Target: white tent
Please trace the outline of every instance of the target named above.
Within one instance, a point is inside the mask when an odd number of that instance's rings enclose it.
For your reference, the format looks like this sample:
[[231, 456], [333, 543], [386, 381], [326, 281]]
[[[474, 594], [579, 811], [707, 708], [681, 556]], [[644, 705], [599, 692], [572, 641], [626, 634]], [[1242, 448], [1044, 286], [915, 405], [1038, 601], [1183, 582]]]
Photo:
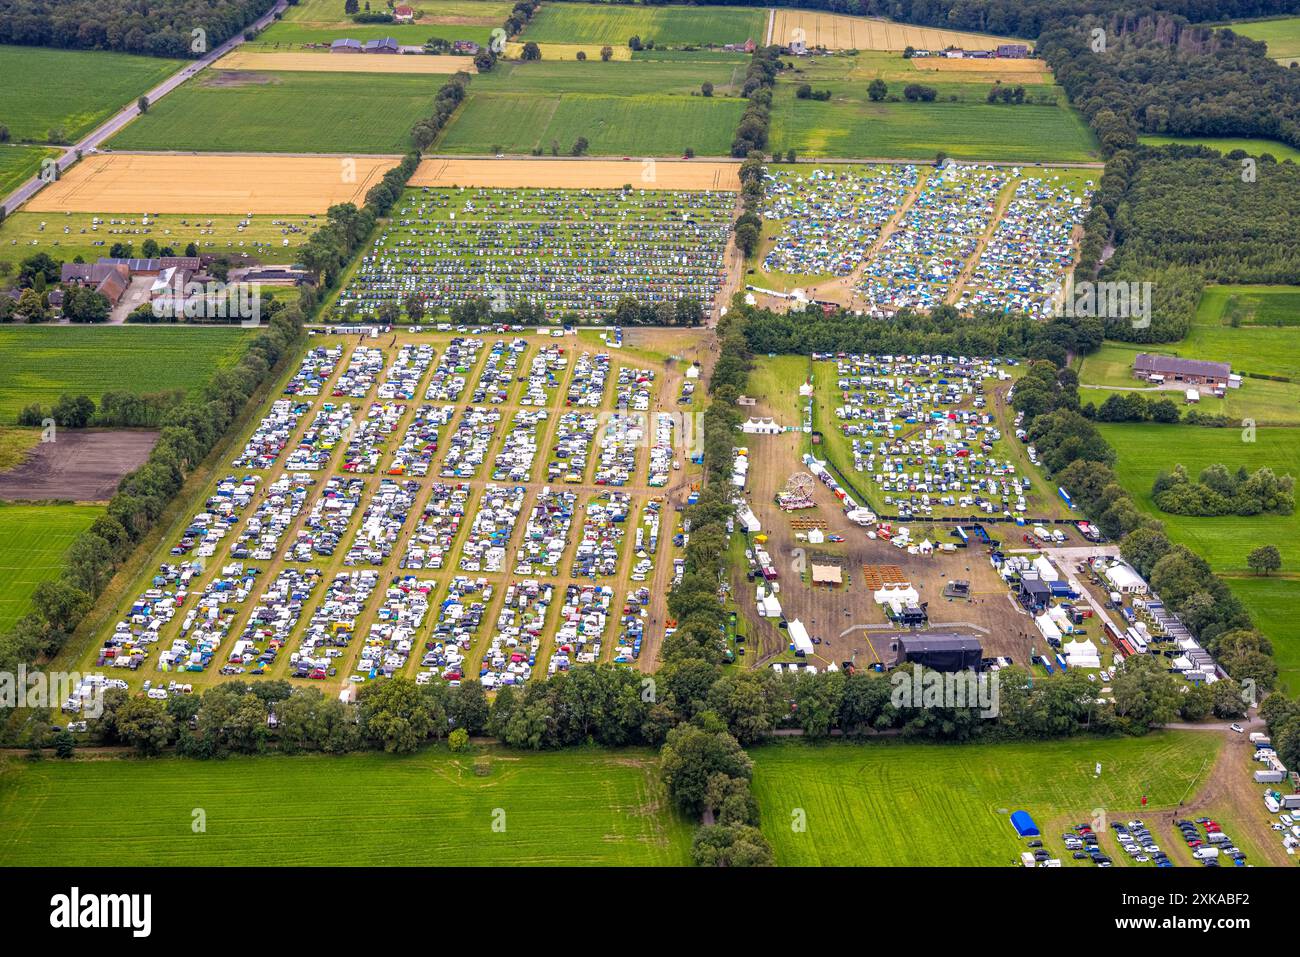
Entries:
[[782, 609], [779, 601], [774, 594], [768, 594], [757, 599], [757, 609], [760, 616], [767, 618], [779, 618], [781, 614]]
[[798, 618], [788, 622], [788, 632], [796, 651], [802, 652], [806, 655], [812, 653], [814, 647], [806, 628]]
[[782, 429], [780, 425], [770, 418], [750, 418], [741, 425], [742, 432], [748, 434], [775, 435], [781, 434]]
[[1101, 667], [1100, 659], [1097, 647], [1091, 640], [1086, 639], [1079, 641], [1064, 642], [1062, 649], [1070, 668], [1078, 668], [1097, 669]]
[[1034, 619], [1040, 631], [1045, 638], [1058, 640], [1062, 637], [1059, 630], [1048, 614], [1044, 613]]
[[887, 584], [873, 593], [873, 600], [879, 605], [890, 603], [906, 606], [919, 603], [919, 593], [910, 584], [902, 587], [892, 587]]
[[1040, 555], [1034, 559], [1034, 567], [1038, 572], [1040, 580], [1046, 582], [1056, 581], [1060, 579], [1060, 575], [1056, 568], [1046, 556]]

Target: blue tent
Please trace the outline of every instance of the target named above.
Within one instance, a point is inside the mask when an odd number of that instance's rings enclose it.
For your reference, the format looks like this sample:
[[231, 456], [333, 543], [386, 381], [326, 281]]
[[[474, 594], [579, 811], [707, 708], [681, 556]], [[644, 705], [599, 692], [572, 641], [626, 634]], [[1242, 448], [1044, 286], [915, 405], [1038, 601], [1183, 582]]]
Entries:
[[1017, 833], [1020, 837], [1026, 837], [1039, 836], [1040, 832], [1037, 826], [1027, 812], [1023, 810], [1017, 810], [1011, 814], [1010, 819], [1012, 826], [1016, 829]]

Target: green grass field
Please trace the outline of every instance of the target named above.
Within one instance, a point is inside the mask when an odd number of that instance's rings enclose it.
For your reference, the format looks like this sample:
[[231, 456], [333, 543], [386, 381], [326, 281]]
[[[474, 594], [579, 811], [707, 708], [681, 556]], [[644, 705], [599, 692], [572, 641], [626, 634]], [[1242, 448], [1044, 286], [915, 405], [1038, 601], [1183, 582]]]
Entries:
[[22, 46], [0, 46], [0, 86], [5, 92], [0, 122], [9, 127], [13, 140], [46, 142], [51, 130], [60, 129], [66, 142], [73, 142], [183, 66], [183, 61], [110, 52], [50, 49]]
[[716, 97], [732, 94], [739, 95], [743, 86], [746, 63], [732, 59], [718, 59], [691, 53], [681, 54], [685, 58], [658, 61], [642, 60], [604, 62], [565, 60], [545, 60], [533, 62], [507, 61], [499, 64], [491, 73], [475, 76], [471, 82], [471, 90], [476, 93], [507, 93], [537, 95], [566, 94], [593, 94], [619, 96], [674, 95], [688, 96], [699, 91], [703, 82], [714, 83]]
[[1293, 60], [1300, 61], [1300, 16], [1231, 24], [1231, 28], [1235, 33], [1267, 43], [1269, 56], [1287, 65]]
[[[1143, 795], [1148, 798], [1147, 811], [1171, 808], [1198, 788], [1222, 744], [1218, 736], [1188, 732], [1158, 734], [1139, 739], [1096, 739], [988, 745], [934, 745], [882, 742], [865, 745], [838, 743], [815, 746], [799, 743], [764, 745], [749, 750], [755, 765], [753, 788], [761, 807], [763, 826], [780, 866], [986, 866], [1012, 863], [1024, 848], [1008, 821], [1011, 810], [1026, 809], [1043, 831], [1049, 850], [1061, 851], [1058, 833], [1071, 822], [1091, 820], [1095, 807], [1114, 815], [1139, 809]], [[800, 810], [806, 819], [806, 830], [799, 832], [791, 825]], [[1094, 777], [1095, 762], [1103, 764], [1102, 777]]]
[[110, 140], [113, 149], [277, 152], [391, 154], [410, 150], [410, 126], [431, 112], [434, 95], [445, 79], [435, 76], [292, 72], [260, 73], [212, 73], [182, 86]]
[[1290, 160], [1300, 161], [1300, 151], [1288, 145], [1265, 139], [1205, 137], [1174, 137], [1145, 135], [1138, 138], [1143, 145], [1160, 146], [1172, 144], [1189, 145], [1202, 145], [1219, 151], [1225, 155], [1236, 150], [1242, 150], [1255, 157], [1268, 152], [1279, 161]]
[[291, 255], [321, 223], [324, 217], [256, 215], [241, 229], [246, 217], [235, 215], [166, 215], [151, 217], [147, 227], [141, 217], [114, 213], [41, 213], [17, 212], [0, 223], [0, 261], [18, 262], [41, 251], [60, 261], [70, 261], [80, 254], [87, 263], [106, 255], [115, 242], [130, 242], [137, 252], [148, 238], [181, 254], [189, 242], [195, 242], [201, 253], [224, 254], [236, 258], [243, 254], [275, 262]]
[[914, 159], [931, 160], [939, 150], [959, 159], [1035, 162], [1083, 162], [1097, 159], [1095, 139], [1074, 111], [1056, 106], [995, 106], [982, 103], [869, 103], [863, 98], [834, 97], [828, 101], [798, 100], [795, 95], [795, 86], [780, 82], [772, 108], [771, 150], [782, 154], [793, 148], [800, 157]]
[[1295, 612], [1300, 605], [1300, 578], [1261, 577], [1245, 573], [1228, 578], [1232, 591], [1251, 611], [1257, 627], [1270, 638], [1274, 646], [1274, 655], [1279, 671], [1279, 688], [1292, 697], [1300, 695], [1300, 623]]
[[[11, 759], [0, 765], [0, 865], [425, 865], [688, 865], [692, 824], [668, 809], [652, 751], [588, 751], [521, 755], [492, 750], [490, 774], [478, 777], [473, 759], [433, 749], [411, 756], [364, 754], [341, 757], [243, 757], [207, 762], [176, 759], [22, 763]], [[206, 832], [195, 834], [191, 827], [196, 807], [206, 813]]]
[[665, 8], [606, 4], [557, 3], [544, 5], [521, 35], [520, 40], [542, 43], [593, 43], [625, 45], [632, 36], [654, 41], [656, 45], [742, 44], [749, 38], [762, 45], [766, 29], [766, 10], [755, 8], [710, 7], [697, 8], [683, 7]]
[[447, 127], [437, 145], [438, 152], [482, 154], [499, 147], [507, 153], [525, 153], [539, 147], [549, 152], [553, 141], [565, 156], [579, 137], [587, 138], [591, 155], [678, 155], [689, 147], [701, 156], [726, 155], [745, 104], [740, 99], [714, 99], [660, 96], [622, 97], [575, 94], [546, 96], [472, 93], [460, 112]]
[[[301, 0], [286, 10], [283, 19], [273, 24], [257, 37], [250, 49], [258, 50], [289, 49], [298, 50], [305, 44], [328, 44], [335, 39], [351, 38], [363, 41], [391, 37], [406, 45], [421, 45], [432, 37], [454, 40], [472, 40], [486, 45], [493, 28], [502, 26], [511, 11], [512, 4], [501, 0], [443, 0], [414, 6], [424, 15], [419, 22], [408, 24], [356, 24], [345, 14], [343, 0]], [[377, 12], [385, 9], [381, 4], [372, 8]]]
[[20, 409], [33, 402], [52, 403], [63, 393], [88, 395], [97, 401], [106, 390], [119, 389], [151, 391], [194, 387], [206, 382], [214, 369], [233, 365], [255, 331], [235, 328], [209, 328], [145, 326], [106, 327], [0, 326], [0, 354], [7, 358], [0, 370], [0, 423], [9, 424]]
[[55, 157], [59, 155], [59, 150], [47, 147], [7, 144], [0, 147], [0, 196], [6, 195], [39, 172], [43, 160], [48, 157]]
[[0, 590], [0, 632], [4, 632], [29, 610], [29, 602], [33, 592], [42, 581], [54, 577], [62, 568], [64, 554], [74, 538], [87, 528], [104, 510], [101, 506], [79, 505], [23, 505], [0, 503]]

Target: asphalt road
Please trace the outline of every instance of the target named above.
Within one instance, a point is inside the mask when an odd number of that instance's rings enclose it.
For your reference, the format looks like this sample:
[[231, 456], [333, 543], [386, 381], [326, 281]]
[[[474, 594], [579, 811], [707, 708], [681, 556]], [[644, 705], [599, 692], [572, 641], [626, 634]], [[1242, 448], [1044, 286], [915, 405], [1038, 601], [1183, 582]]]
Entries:
[[[66, 148], [63, 154], [54, 161], [60, 175], [75, 163], [79, 152], [84, 156], [119, 131], [140, 113], [137, 103], [133, 101], [78, 142]], [[193, 61], [152, 89], [144, 93], [151, 105], [236, 47], [245, 42], [243, 31], [201, 58]], [[39, 175], [33, 177], [4, 198], [3, 205], [6, 214], [14, 212], [46, 184]], [[260, 31], [272, 22], [276, 13], [285, 10], [288, 5], [287, 0], [278, 0], [275, 6], [251, 26]]]

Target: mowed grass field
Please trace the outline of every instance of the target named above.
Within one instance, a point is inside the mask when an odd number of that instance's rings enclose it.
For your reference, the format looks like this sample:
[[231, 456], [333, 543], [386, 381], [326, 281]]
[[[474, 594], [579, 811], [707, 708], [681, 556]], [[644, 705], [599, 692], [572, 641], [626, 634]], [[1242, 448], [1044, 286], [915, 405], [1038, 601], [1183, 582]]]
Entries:
[[484, 154], [498, 148], [507, 153], [526, 153], [539, 147], [548, 152], [555, 142], [561, 155], [567, 155], [579, 136], [588, 139], [590, 155], [679, 155], [689, 148], [701, 156], [726, 155], [743, 111], [743, 101], [678, 97], [614, 97], [579, 94], [540, 97], [522, 94], [472, 94], [463, 110], [447, 127], [437, 145], [438, 152]]
[[742, 44], [750, 38], [761, 47], [766, 37], [767, 9], [717, 6], [664, 8], [640, 5], [565, 3], [544, 4], [521, 35], [520, 40], [542, 43], [590, 43], [626, 46], [631, 36], [639, 36], [642, 41], [652, 40], [658, 46]]
[[312, 72], [207, 72], [181, 87], [134, 121], [109, 142], [113, 149], [322, 153], [401, 153], [410, 149], [410, 127], [431, 112], [435, 93], [445, 80], [438, 76]]
[[121, 389], [151, 391], [194, 388], [206, 382], [214, 370], [234, 364], [256, 331], [239, 328], [207, 328], [160, 326], [19, 326], [0, 326], [0, 355], [6, 358], [0, 369], [0, 423], [10, 424], [21, 409], [34, 401], [52, 405], [62, 394], [85, 394], [97, 401], [106, 390]]
[[[483, 154], [499, 147], [507, 153], [526, 153], [538, 147], [549, 153], [553, 140], [561, 153], [567, 154], [578, 137], [586, 137], [593, 155], [644, 155], [671, 156], [691, 147], [700, 156], [727, 155], [745, 103], [737, 94], [744, 75], [744, 64], [726, 60], [690, 60], [602, 62], [552, 61], [501, 64], [490, 74], [473, 78], [468, 99], [445, 129], [437, 145], [437, 152]], [[714, 84], [715, 94], [711, 99], [696, 95], [704, 81]]]
[[59, 150], [47, 147], [7, 144], [0, 147], [0, 196], [6, 195], [39, 172], [43, 160], [48, 157], [58, 157]]
[[72, 541], [105, 511], [101, 506], [64, 504], [54, 505], [21, 505], [0, 502], [0, 632], [6, 631], [29, 610], [30, 597], [41, 582], [56, 576], [63, 566], [63, 556]]
[[1213, 137], [1176, 137], [1145, 135], [1138, 137], [1142, 145], [1160, 146], [1172, 144], [1195, 146], [1204, 146], [1217, 150], [1225, 155], [1236, 150], [1241, 150], [1253, 156], [1258, 156], [1266, 153], [1270, 154], [1279, 161], [1291, 160], [1300, 162], [1300, 150], [1282, 143], [1265, 139]]
[[[771, 150], [782, 154], [793, 148], [800, 157], [933, 159], [939, 150], [959, 159], [1035, 162], [1081, 162], [1097, 160], [1097, 142], [1080, 117], [1061, 100], [1059, 89], [1047, 82], [1019, 82], [1032, 94], [1053, 96], [1057, 105], [990, 105], [984, 100], [992, 84], [978, 74], [906, 72], [912, 68], [886, 54], [861, 54], [857, 57], [834, 57], [806, 66], [800, 74], [784, 75], [778, 82], [772, 109]], [[877, 76], [886, 80], [891, 95], [900, 96], [907, 82], [921, 83], [940, 91], [937, 102], [869, 102], [866, 86]], [[797, 99], [796, 90], [803, 83], [832, 93], [830, 100]]]
[[1230, 24], [1231, 29], [1237, 34], [1267, 43], [1269, 55], [1286, 66], [1293, 60], [1300, 61], [1300, 17], [1289, 17], [1277, 19]]
[[[568, 751], [549, 755], [489, 751], [490, 774], [477, 776], [473, 758], [432, 749], [410, 756], [362, 754], [339, 757], [240, 757], [208, 762], [177, 759], [26, 763], [10, 759], [0, 765], [0, 865], [255, 865], [400, 865], [415, 866], [546, 865], [688, 865], [692, 823], [669, 810], [653, 751]], [[195, 807], [206, 813], [206, 832], [195, 834], [191, 826]]]
[[314, 232], [324, 217], [256, 215], [250, 219], [236, 215], [184, 216], [169, 214], [149, 218], [149, 225], [143, 225], [144, 217], [110, 213], [81, 213], [21, 212], [10, 215], [0, 226], [0, 261], [18, 262], [41, 251], [60, 261], [70, 261], [80, 254], [87, 263], [107, 255], [114, 242], [131, 242], [137, 252], [147, 238], [182, 254], [187, 244], [194, 241], [201, 253], [226, 254], [236, 258], [243, 254], [273, 261], [292, 258], [295, 250]]
[[183, 66], [183, 61], [110, 52], [54, 49], [0, 45], [0, 89], [4, 90], [0, 119], [16, 141], [46, 142], [51, 129], [59, 128], [68, 142], [73, 142]]
[[[1217, 735], [1168, 732], [1141, 738], [1094, 739], [986, 745], [935, 745], [898, 742], [805, 744], [801, 742], [765, 745], [748, 750], [755, 766], [753, 788], [762, 812], [762, 826], [781, 866], [998, 866], [1012, 863], [1024, 848], [1008, 821], [1011, 811], [1028, 810], [1048, 840], [1069, 822], [1091, 820], [1094, 807], [1115, 814], [1140, 808], [1143, 795], [1149, 812], [1173, 807], [1197, 791], [1222, 744]], [[802, 832], [791, 826], [800, 811], [807, 822]], [[1102, 776], [1094, 777], [1095, 763], [1103, 764]]]

